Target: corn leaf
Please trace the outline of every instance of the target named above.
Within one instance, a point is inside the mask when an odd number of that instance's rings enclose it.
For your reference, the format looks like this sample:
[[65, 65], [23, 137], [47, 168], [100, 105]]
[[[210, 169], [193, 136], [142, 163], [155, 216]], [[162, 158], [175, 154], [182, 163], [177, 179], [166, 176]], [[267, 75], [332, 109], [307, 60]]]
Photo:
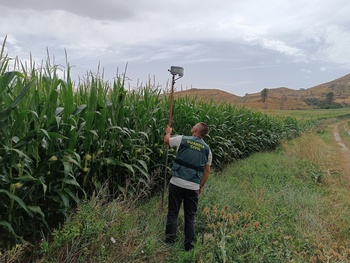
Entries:
[[15, 201], [26, 211], [29, 216], [33, 217], [32, 213], [31, 212], [28, 208], [27, 206], [21, 198], [11, 193], [6, 190], [2, 189], [0, 189], [0, 193], [6, 194], [10, 199]]
[[6, 120], [9, 116], [13, 108], [15, 108], [20, 101], [26, 94], [29, 90], [33, 84], [33, 81], [24, 86], [20, 93], [11, 104], [11, 105], [4, 109], [5, 110], [0, 110], [0, 122], [2, 122]]
[[4, 221], [0, 221], [0, 226], [2, 226], [6, 228], [7, 228], [7, 229], [15, 238], [20, 240], [23, 244], [24, 242], [24, 241], [23, 237], [17, 235], [14, 230], [13, 228], [8, 222]]
[[40, 207], [38, 206], [27, 206], [29, 210], [30, 210], [35, 213], [40, 214], [42, 218], [45, 218], [45, 216]]

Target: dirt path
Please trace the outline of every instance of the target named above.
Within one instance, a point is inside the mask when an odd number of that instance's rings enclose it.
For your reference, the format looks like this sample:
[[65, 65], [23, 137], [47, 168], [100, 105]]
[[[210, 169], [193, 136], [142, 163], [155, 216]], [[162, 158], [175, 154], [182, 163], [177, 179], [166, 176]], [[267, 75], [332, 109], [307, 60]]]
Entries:
[[[345, 171], [345, 176], [349, 186], [350, 186], [350, 150], [345, 144], [342, 140], [342, 139], [339, 132], [339, 126], [343, 124], [343, 122], [339, 122], [334, 126], [333, 131], [334, 138], [338, 144], [340, 148], [341, 153], [343, 158], [343, 164]], [[348, 134], [350, 135], [350, 131], [344, 126], [345, 129]]]

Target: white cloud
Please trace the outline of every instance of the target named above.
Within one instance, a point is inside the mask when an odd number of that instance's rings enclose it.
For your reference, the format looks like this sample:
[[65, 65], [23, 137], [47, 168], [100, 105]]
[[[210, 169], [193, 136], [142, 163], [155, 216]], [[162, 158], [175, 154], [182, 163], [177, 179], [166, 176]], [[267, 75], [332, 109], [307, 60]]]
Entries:
[[321, 60], [339, 64], [348, 68], [350, 68], [350, 48], [349, 50], [350, 42], [350, 32], [345, 30], [337, 26], [330, 26], [325, 29], [323, 39], [324, 37], [324, 45], [319, 49], [318, 55]]
[[257, 35], [250, 34], [246, 34], [244, 37], [244, 41], [245, 40], [249, 43], [255, 45], [259, 45], [263, 48], [264, 48], [276, 51], [281, 53], [284, 54], [297, 57], [302, 57], [304, 56], [304, 52], [298, 48], [292, 45], [290, 45], [286, 43], [281, 40], [267, 38], [265, 37], [261, 37]]
[[309, 74], [313, 72], [311, 70], [302, 68], [300, 71], [304, 73], [305, 73]]
[[[76, 68], [85, 68], [96, 64], [108, 65], [114, 68], [130, 61], [130, 70], [137, 68], [140, 75], [154, 72], [171, 63], [183, 64], [188, 67], [202, 68], [216, 66], [215, 74], [203, 76], [203, 70], [193, 71], [182, 80], [194, 85], [220, 85], [220, 83], [234, 83], [238, 86], [252, 84], [263, 85], [256, 76], [263, 74], [266, 78], [278, 78], [274, 71], [277, 67], [289, 72], [288, 67], [294, 67], [295, 71], [305, 75], [308, 71], [316, 72], [323, 67], [337, 76], [350, 70], [350, 30], [348, 25], [350, 9], [350, 2], [346, 0], [293, 0], [256, 0], [234, 1], [221, 0], [205, 2], [198, 0], [187, 1], [183, 0], [172, 1], [156, 0], [151, 2], [142, 0], [125, 1], [121, 0], [103, 0], [99, 1], [67, 0], [56, 1], [40, 0], [0, 0], [0, 37], [8, 36], [6, 50], [12, 55], [28, 56], [31, 51], [36, 59], [46, 59], [46, 46], [59, 60], [63, 60], [65, 49]], [[283, 81], [289, 79], [294, 86], [295, 77], [284, 75]], [[320, 74], [318, 83], [325, 77]]]

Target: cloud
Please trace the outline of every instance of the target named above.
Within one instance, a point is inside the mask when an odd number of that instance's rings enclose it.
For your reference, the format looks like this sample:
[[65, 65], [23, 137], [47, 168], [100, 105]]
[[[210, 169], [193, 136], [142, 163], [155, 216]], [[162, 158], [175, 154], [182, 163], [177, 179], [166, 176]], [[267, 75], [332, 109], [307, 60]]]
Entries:
[[256, 65], [258, 66], [254, 66], [242, 67], [233, 68], [230, 70], [241, 70], [252, 69], [263, 68], [267, 68], [276, 67], [276, 65]]
[[[0, 18], [0, 37], [8, 36], [6, 49], [9, 54], [27, 58], [31, 52], [35, 59], [42, 60], [46, 58], [46, 47], [59, 63], [64, 63], [64, 51], [67, 51], [69, 61], [77, 71], [84, 72], [93, 68], [99, 63], [110, 68], [113, 73], [118, 66], [122, 68], [129, 62], [129, 71], [133, 79], [150, 74], [164, 74], [163, 70], [174, 64], [185, 66], [189, 73], [180, 81], [200, 86], [219, 86], [229, 83], [224, 87], [246, 85], [257, 85], [260, 91], [263, 85], [270, 85], [279, 78], [284, 86], [292, 85], [297, 87], [305, 74], [318, 83], [334, 74], [338, 76], [350, 70], [350, 32], [348, 24], [350, 9], [350, 2], [346, 0], [310, 0], [306, 2], [302, 0], [287, 1], [283, 0], [256, 0], [234, 1], [221, 0], [205, 2], [198, 0], [187, 1], [183, 0], [172, 1], [156, 0], [151, 1], [137, 0], [102, 0], [98, 1], [70, 0], [53, 1], [43, 0], [0, 0], [0, 7], [2, 11]], [[327, 69], [328, 74], [312, 75], [320, 72], [320, 68]], [[301, 74], [299, 78], [290, 73]]]
[[[29, 1], [25, 0], [14, 0], [8, 1], [4, 0], [0, 2], [1, 6], [7, 7], [11, 9], [22, 10], [36, 10], [43, 14], [48, 13], [54, 10], [59, 10], [78, 15], [78, 16], [87, 17], [98, 20], [111, 20], [120, 21], [126, 19], [132, 19], [135, 15], [135, 10], [130, 3], [123, 1], [111, 1], [107, 0], [91, 1], [87, 2], [83, 0], [73, 0], [75, 1], [67, 0], [54, 1], [40, 0], [33, 0]], [[137, 4], [138, 0], [134, 0], [134, 3]]]
[[244, 36], [244, 40], [253, 45], [259, 45], [263, 48], [269, 49], [284, 54], [297, 57], [304, 57], [303, 51], [296, 47], [292, 45], [290, 45], [286, 43], [281, 40], [276, 39], [272, 39], [251, 34], [247, 34]]
[[347, 68], [350, 68], [350, 49], [348, 48], [350, 45], [350, 32], [344, 29], [334, 25], [335, 26], [330, 26], [325, 29], [323, 37], [323, 44], [319, 50], [317, 55], [320, 60], [339, 64]]
[[[5, 53], [8, 53], [9, 51], [7, 47], [9, 45], [13, 48], [16, 53], [20, 53], [22, 51], [22, 47], [18, 44], [20, 44], [20, 41], [17, 39], [11, 34], [10, 34], [6, 36], [6, 41], [7, 45], [4, 46], [5, 50]], [[0, 38], [3, 38], [5, 42], [5, 36], [0, 36]]]
[[311, 70], [302, 68], [301, 71], [301, 72], [309, 74], [313, 72]]

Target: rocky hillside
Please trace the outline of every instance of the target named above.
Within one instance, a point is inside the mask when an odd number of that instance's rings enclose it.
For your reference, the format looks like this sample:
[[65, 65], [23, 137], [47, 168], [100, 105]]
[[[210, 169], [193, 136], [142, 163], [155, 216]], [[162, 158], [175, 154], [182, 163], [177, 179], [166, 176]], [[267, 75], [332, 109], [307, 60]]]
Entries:
[[343, 106], [350, 106], [350, 74], [349, 74], [329, 82], [305, 89], [296, 90], [283, 87], [268, 89], [266, 101], [263, 103], [261, 99], [261, 92], [246, 95], [242, 97], [223, 91], [215, 89], [192, 89], [176, 92], [174, 97], [182, 97], [186, 96], [193, 97], [206, 101], [214, 100], [219, 102], [232, 103], [236, 105], [240, 105], [253, 108], [272, 109], [304, 109], [317, 108], [321, 104], [325, 102], [328, 93], [333, 93], [333, 102]]

